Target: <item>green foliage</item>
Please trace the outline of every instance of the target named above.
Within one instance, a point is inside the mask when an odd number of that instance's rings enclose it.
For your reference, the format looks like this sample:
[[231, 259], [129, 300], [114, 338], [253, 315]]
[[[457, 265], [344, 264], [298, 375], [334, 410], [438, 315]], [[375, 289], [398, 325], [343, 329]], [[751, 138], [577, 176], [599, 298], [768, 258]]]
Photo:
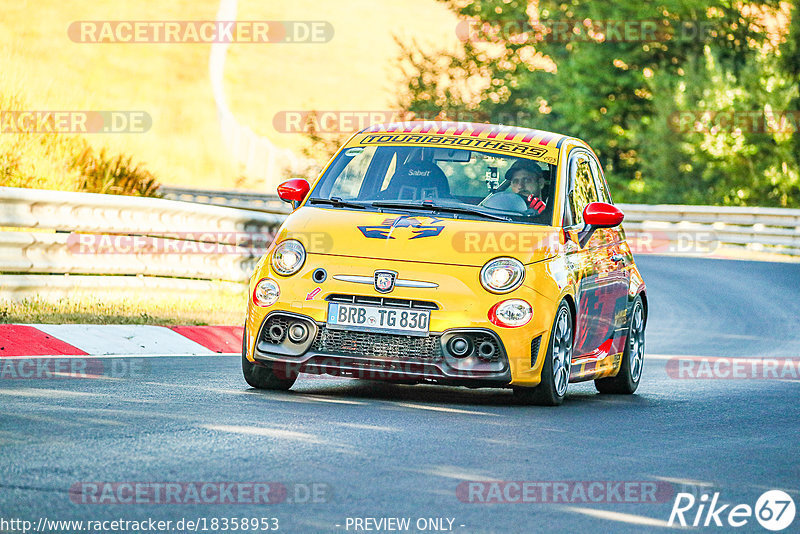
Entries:
[[351, 134], [340, 134], [332, 135], [319, 132], [318, 129], [317, 111], [313, 110], [307, 115], [306, 122], [303, 126], [306, 128], [305, 137], [309, 143], [302, 151], [303, 156], [318, 161], [321, 166], [329, 162], [343, 144], [347, 141]]
[[131, 156], [118, 155], [114, 156], [108, 155], [105, 148], [101, 149], [99, 153], [94, 151], [91, 147], [87, 146], [75, 156], [73, 165], [79, 171], [80, 179], [79, 191], [138, 196], [157, 196], [158, 184], [152, 174], [137, 164], [133, 164]]
[[[797, 6], [795, 6], [787, 37], [780, 50], [781, 66], [788, 80], [793, 80], [795, 85], [794, 96], [790, 109], [800, 110], [800, 17]], [[793, 137], [792, 143], [793, 153], [796, 165], [800, 166], [800, 133], [796, 133]]]
[[[696, 131], [694, 121], [678, 122], [679, 117], [702, 117], [701, 112], [754, 112], [764, 114], [800, 109], [800, 29], [796, 15], [780, 49], [773, 41], [765, 25], [779, 5], [777, 0], [764, 0], [745, 6], [723, 0], [663, 0], [648, 4], [631, 0], [609, 2], [539, 0], [538, 16], [545, 28], [556, 28], [557, 22], [566, 21], [578, 34], [537, 34], [530, 3], [520, 0], [484, 0], [467, 4], [454, 0], [444, 1], [473, 28], [459, 55], [420, 53], [413, 44], [403, 48], [409, 83], [399, 106], [423, 116], [472, 117], [491, 122], [505, 122], [573, 135], [589, 142], [599, 155], [617, 200], [634, 202], [695, 203], [784, 206], [800, 206], [799, 158], [800, 134], [769, 129], [703, 128]], [[656, 31], [651, 34], [622, 34], [623, 39], [605, 39], [586, 30], [589, 21], [593, 30], [610, 21], [634, 21], [634, 28], [642, 29], [647, 21]]]
[[[0, 132], [0, 186], [36, 188], [143, 196], [157, 196], [158, 183], [153, 175], [139, 164], [134, 164], [131, 156], [109, 154], [105, 148], [95, 151], [83, 136], [69, 133], [43, 133], [36, 131], [17, 131], [13, 132]], [[22, 111], [28, 108], [18, 94], [7, 95], [0, 92], [0, 110], [4, 112]]]

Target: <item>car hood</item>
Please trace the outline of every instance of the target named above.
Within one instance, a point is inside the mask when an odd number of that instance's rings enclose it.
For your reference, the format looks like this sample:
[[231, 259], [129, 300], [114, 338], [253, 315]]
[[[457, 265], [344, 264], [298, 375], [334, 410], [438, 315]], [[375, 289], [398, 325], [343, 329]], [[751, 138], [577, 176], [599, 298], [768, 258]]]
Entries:
[[562, 247], [559, 240], [560, 234], [557, 228], [498, 221], [453, 219], [424, 215], [408, 215], [355, 210], [301, 207], [287, 218], [275, 240], [296, 239], [304, 244], [309, 254], [318, 254], [470, 266], [481, 266], [491, 259], [501, 256], [513, 257], [525, 264], [541, 261], [557, 254]]

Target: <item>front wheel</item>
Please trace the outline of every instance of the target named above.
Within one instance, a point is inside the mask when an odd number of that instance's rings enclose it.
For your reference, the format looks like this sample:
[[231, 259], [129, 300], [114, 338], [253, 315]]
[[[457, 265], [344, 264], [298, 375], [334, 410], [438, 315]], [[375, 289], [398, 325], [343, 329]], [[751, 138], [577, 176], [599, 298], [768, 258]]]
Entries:
[[596, 389], [601, 393], [614, 394], [633, 394], [638, 387], [643, 367], [645, 340], [644, 333], [646, 323], [641, 299], [638, 295], [634, 302], [628, 330], [625, 348], [619, 372], [615, 377], [603, 378], [595, 380]]
[[543, 365], [540, 384], [534, 388], [514, 387], [514, 397], [519, 403], [547, 406], [556, 406], [562, 403], [566, 394], [570, 373], [573, 344], [573, 326], [571, 310], [566, 302], [562, 301], [557, 310], [553, 326], [551, 330], [547, 353]]
[[275, 390], [288, 390], [295, 383], [297, 376], [291, 376], [283, 377], [274, 372], [273, 367], [267, 362], [258, 363], [250, 362], [247, 358], [246, 336], [244, 336], [242, 354], [242, 369], [245, 380], [250, 386], [258, 389]]

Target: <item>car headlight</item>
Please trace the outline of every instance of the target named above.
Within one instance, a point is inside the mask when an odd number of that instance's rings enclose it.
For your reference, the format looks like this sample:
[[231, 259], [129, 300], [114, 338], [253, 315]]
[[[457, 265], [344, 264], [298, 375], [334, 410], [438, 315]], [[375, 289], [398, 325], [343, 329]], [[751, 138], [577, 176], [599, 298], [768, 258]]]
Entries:
[[268, 278], [264, 278], [257, 283], [253, 295], [253, 302], [260, 307], [268, 307], [276, 303], [280, 295], [280, 291], [277, 282]]
[[280, 275], [287, 276], [294, 274], [299, 271], [306, 259], [306, 252], [304, 247], [299, 241], [293, 240], [286, 240], [279, 244], [274, 250], [272, 254], [271, 264], [274, 270]]
[[529, 322], [532, 317], [533, 313], [531, 305], [525, 301], [520, 299], [512, 299], [498, 303], [489, 310], [489, 318], [491, 322], [497, 326], [513, 328], [523, 326]]
[[497, 258], [485, 264], [481, 270], [480, 275], [481, 284], [489, 291], [496, 293], [506, 293], [512, 291], [520, 286], [524, 279], [525, 272], [523, 264], [519, 261], [513, 258]]

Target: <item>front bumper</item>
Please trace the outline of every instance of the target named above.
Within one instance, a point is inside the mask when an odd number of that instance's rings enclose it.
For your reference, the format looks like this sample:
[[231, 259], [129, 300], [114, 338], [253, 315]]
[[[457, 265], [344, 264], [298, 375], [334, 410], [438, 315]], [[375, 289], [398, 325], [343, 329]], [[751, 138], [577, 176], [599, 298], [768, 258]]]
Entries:
[[[507, 352], [499, 336], [491, 330], [483, 328], [453, 328], [440, 332], [431, 332], [425, 337], [335, 329], [306, 315], [287, 311], [273, 311], [266, 316], [260, 325], [254, 345], [253, 358], [255, 362], [267, 362], [279, 373], [290, 376], [300, 372], [392, 381], [417, 382], [499, 387], [510, 384], [511, 374]], [[456, 355], [451, 352], [452, 340], [462, 338], [468, 341], [469, 350], [466, 354]], [[300, 324], [306, 331], [305, 336], [290, 336], [290, 330]]]
[[[500, 295], [489, 293], [480, 286], [478, 267], [382, 260], [310, 254], [302, 269], [290, 277], [283, 277], [273, 272], [267, 260], [262, 261], [251, 280], [250, 291], [251, 296], [258, 280], [267, 276], [278, 282], [281, 288], [280, 301], [268, 308], [256, 306], [250, 297], [246, 321], [247, 347], [246, 357], [250, 361], [285, 361], [295, 365], [313, 354], [294, 352], [291, 357], [264, 346], [259, 350], [256, 346], [266, 316], [278, 312], [302, 315], [313, 322], [314, 328], [326, 325], [330, 301], [340, 295], [358, 298], [401, 300], [432, 305], [429, 325], [431, 336], [442, 335], [458, 329], [478, 329], [492, 333], [498, 338], [508, 361], [511, 385], [533, 387], [540, 383], [546, 343], [557, 305], [558, 289], [554, 284], [548, 265], [528, 265], [525, 284], [512, 292]], [[527, 325], [517, 328], [500, 328], [490, 322], [487, 315], [490, 308], [499, 302], [510, 298], [520, 298], [530, 303], [534, 310], [533, 318]], [[378, 293], [372, 285], [354, 283], [339, 279], [341, 274], [370, 278], [377, 267], [398, 272], [398, 278], [437, 283], [438, 288], [398, 287], [388, 295]], [[402, 354], [371, 354], [367, 359], [393, 362], [416, 353], [406, 349]], [[470, 381], [478, 378], [454, 372], [446, 366], [440, 365], [442, 377]], [[323, 350], [316, 351], [332, 358], [353, 355], [349, 348], [344, 354]], [[323, 281], [315, 281], [313, 272], [323, 267], [329, 276]], [[499, 384], [508, 377], [502, 372], [488, 378]]]

